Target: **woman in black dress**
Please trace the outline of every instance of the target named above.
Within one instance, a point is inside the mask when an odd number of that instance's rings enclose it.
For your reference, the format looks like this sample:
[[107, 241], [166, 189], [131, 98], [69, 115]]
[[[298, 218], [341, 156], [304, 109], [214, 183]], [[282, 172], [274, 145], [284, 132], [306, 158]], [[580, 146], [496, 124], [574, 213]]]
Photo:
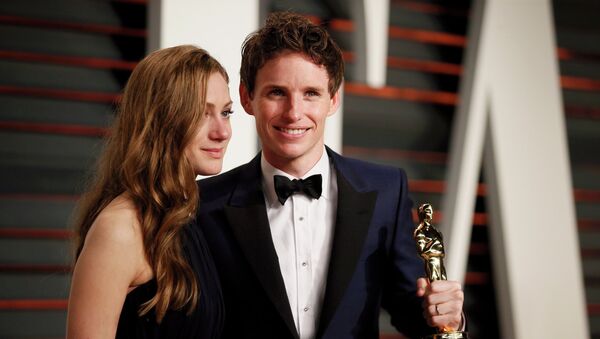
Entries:
[[229, 94], [227, 73], [221, 65], [204, 50], [191, 46], [177, 46], [152, 53], [136, 66], [127, 84], [92, 186], [79, 203], [76, 224], [76, 258], [69, 301], [67, 338], [218, 338], [222, 330], [224, 313], [221, 291], [213, 261], [202, 234], [188, 231], [188, 225], [195, 214], [199, 198], [195, 176], [215, 174], [221, 170], [224, 153], [231, 135], [229, 119], [232, 104]]

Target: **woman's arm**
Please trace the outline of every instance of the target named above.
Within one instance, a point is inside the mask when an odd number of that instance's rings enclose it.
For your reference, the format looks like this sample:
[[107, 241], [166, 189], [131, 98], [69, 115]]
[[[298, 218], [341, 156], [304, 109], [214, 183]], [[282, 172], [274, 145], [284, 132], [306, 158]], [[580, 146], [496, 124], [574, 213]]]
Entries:
[[73, 274], [69, 300], [67, 324], [67, 338], [114, 338], [121, 310], [127, 293], [136, 286], [152, 278], [152, 271], [145, 258], [141, 231], [134, 208], [122, 199], [120, 204], [117, 198], [99, 215], [87, 234], [84, 246], [75, 266]]

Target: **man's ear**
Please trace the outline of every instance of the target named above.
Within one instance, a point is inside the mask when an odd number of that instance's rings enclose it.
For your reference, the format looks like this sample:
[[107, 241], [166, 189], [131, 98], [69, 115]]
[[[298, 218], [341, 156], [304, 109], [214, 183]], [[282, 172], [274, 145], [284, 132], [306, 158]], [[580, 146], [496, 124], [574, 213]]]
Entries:
[[239, 89], [239, 94], [242, 107], [243, 107], [247, 114], [251, 115], [255, 115], [252, 109], [251, 100], [252, 102], [251, 95], [246, 86], [240, 82]]
[[331, 116], [332, 115], [339, 109], [341, 102], [341, 93], [340, 95], [341, 89], [337, 89], [339, 90], [331, 97], [330, 102], [330, 108], [328, 113], [327, 116]]

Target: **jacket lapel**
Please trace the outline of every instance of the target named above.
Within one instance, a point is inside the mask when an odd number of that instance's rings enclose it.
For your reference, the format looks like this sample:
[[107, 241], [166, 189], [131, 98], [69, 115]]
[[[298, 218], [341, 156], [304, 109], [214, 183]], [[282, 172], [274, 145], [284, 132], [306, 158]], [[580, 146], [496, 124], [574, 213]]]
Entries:
[[334, 236], [329, 265], [325, 295], [320, 317], [317, 337], [321, 337], [329, 324], [343, 297], [357, 265], [367, 234], [371, 220], [378, 192], [360, 192], [353, 187], [345, 176], [345, 172], [341, 157], [328, 149], [328, 152], [333, 159], [336, 170], [338, 189], [338, 203]]
[[229, 205], [225, 207], [225, 215], [242, 250], [266, 293], [288, 327], [294, 338], [298, 338], [297, 332], [289, 304], [276, 252], [271, 235], [261, 183], [260, 154], [248, 164], [248, 168], [243, 174], [239, 183], [232, 195]]

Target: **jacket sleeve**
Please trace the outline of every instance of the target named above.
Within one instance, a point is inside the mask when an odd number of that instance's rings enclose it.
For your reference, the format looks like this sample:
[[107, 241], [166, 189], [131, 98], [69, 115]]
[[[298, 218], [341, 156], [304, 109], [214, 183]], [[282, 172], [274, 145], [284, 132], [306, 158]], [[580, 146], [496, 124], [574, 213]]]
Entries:
[[416, 279], [425, 276], [423, 263], [417, 254], [415, 242], [412, 235], [415, 226], [412, 219], [412, 201], [408, 196], [408, 188], [407, 177], [404, 171], [399, 168], [398, 185], [389, 185], [390, 189], [398, 189], [398, 195], [395, 225], [393, 226], [392, 239], [388, 256], [382, 300], [382, 307], [388, 311], [391, 317], [391, 323], [399, 331], [411, 338], [417, 338], [436, 332], [427, 325], [423, 316], [422, 299], [416, 296]]

